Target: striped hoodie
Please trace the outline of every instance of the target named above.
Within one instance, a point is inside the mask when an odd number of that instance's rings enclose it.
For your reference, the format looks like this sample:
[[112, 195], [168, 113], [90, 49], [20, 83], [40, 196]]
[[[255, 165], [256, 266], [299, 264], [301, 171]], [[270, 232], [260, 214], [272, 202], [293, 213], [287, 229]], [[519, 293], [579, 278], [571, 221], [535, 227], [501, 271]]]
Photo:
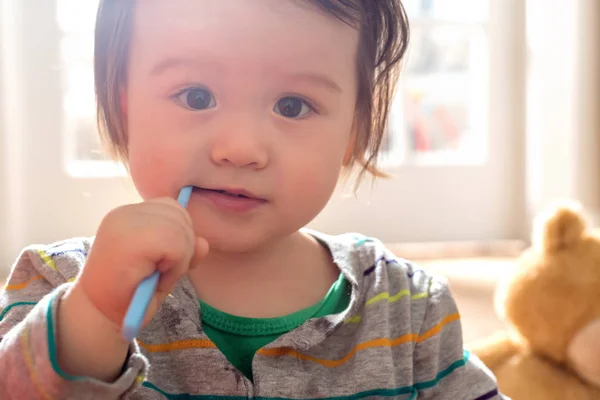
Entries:
[[395, 256], [378, 241], [354, 234], [332, 236], [309, 231], [330, 249], [333, 259], [351, 286], [350, 304], [343, 313], [311, 319], [258, 351], [253, 360], [253, 381], [249, 380], [231, 365], [203, 331], [201, 313], [193, 287], [187, 278], [181, 280], [150, 323], [130, 346], [130, 354], [120, 377], [111, 384], [84, 377], [72, 377], [61, 371], [56, 355], [57, 311], [63, 294], [85, 263], [91, 239], [72, 239], [45, 246], [30, 246], [21, 253], [0, 296], [0, 400], [65, 399], [165, 399], [174, 400], [229, 399], [233, 400], [254, 399], [337, 399], [437, 399], [470, 400], [507, 399], [498, 392], [494, 377], [477, 358], [463, 349], [460, 315], [445, 280]]

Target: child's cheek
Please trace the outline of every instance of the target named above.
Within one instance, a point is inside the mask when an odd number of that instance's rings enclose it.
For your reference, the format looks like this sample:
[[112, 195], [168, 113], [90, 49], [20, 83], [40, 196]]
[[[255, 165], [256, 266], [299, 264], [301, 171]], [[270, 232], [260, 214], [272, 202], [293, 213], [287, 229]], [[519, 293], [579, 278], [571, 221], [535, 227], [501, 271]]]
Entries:
[[311, 219], [315, 217], [326, 205], [335, 189], [339, 175], [339, 168], [336, 170], [333, 165], [325, 167], [323, 164], [311, 164], [287, 176], [287, 182], [281, 182], [281, 188], [285, 188], [286, 203], [290, 209], [295, 210], [300, 214], [305, 214], [306, 218]]
[[130, 172], [132, 180], [136, 188], [142, 199], [146, 200], [159, 197], [173, 197], [176, 190], [176, 180], [175, 176], [180, 175], [176, 172], [177, 168], [174, 162], [155, 152], [147, 152], [143, 154], [135, 152], [130, 152]]

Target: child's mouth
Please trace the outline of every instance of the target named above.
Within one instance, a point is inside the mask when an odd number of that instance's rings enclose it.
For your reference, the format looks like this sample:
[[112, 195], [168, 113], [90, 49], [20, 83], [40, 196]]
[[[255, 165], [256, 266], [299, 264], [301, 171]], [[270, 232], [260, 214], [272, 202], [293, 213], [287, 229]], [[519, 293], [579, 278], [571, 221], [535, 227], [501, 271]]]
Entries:
[[231, 190], [223, 189], [215, 189], [203, 188], [199, 187], [194, 189], [206, 192], [212, 192], [221, 194], [232, 197], [261, 200], [258, 197], [249, 192], [242, 189], [229, 189]]
[[195, 193], [208, 200], [219, 209], [227, 211], [242, 212], [248, 211], [268, 202], [264, 199], [260, 198], [253, 194], [243, 189], [213, 189], [196, 187], [194, 190]]
[[222, 194], [228, 196], [242, 198], [246, 198], [248, 199], [252, 197], [250, 197], [243, 194], [235, 193], [231, 193], [224, 190], [216, 190], [208, 189], [202, 189]]

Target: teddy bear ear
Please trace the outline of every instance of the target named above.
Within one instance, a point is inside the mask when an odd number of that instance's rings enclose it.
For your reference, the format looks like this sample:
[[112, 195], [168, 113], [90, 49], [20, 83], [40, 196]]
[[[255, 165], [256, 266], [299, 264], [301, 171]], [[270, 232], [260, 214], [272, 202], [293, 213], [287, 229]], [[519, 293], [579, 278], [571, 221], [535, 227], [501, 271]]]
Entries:
[[579, 241], [586, 229], [587, 224], [582, 207], [578, 202], [570, 201], [564, 201], [548, 209], [537, 218], [534, 225], [533, 240], [534, 246], [546, 252], [551, 252], [560, 250], [573, 245]]

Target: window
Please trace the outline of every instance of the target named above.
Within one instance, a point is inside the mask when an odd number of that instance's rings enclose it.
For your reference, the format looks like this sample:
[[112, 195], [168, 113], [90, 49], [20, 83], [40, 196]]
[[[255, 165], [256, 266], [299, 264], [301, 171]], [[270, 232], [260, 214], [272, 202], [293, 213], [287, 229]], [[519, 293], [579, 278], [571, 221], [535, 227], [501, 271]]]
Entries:
[[489, 51], [487, 29], [489, 1], [481, 0], [405, 0], [404, 4], [411, 23], [411, 34], [409, 51], [401, 77], [401, 82], [391, 117], [390, 134], [385, 144], [387, 154], [383, 161], [387, 166], [397, 166], [403, 164], [477, 164], [485, 161], [487, 130], [486, 105], [489, 94], [487, 84]]
[[121, 170], [117, 168], [109, 161], [103, 149], [99, 138], [96, 121], [96, 107], [94, 89], [93, 62], [93, 49], [95, 17], [99, 0], [58, 0], [57, 18], [61, 36], [60, 41], [60, 55], [63, 74], [63, 96], [62, 100], [65, 120], [64, 142], [68, 159], [66, 164], [70, 175], [88, 177], [102, 175], [122, 174]]

